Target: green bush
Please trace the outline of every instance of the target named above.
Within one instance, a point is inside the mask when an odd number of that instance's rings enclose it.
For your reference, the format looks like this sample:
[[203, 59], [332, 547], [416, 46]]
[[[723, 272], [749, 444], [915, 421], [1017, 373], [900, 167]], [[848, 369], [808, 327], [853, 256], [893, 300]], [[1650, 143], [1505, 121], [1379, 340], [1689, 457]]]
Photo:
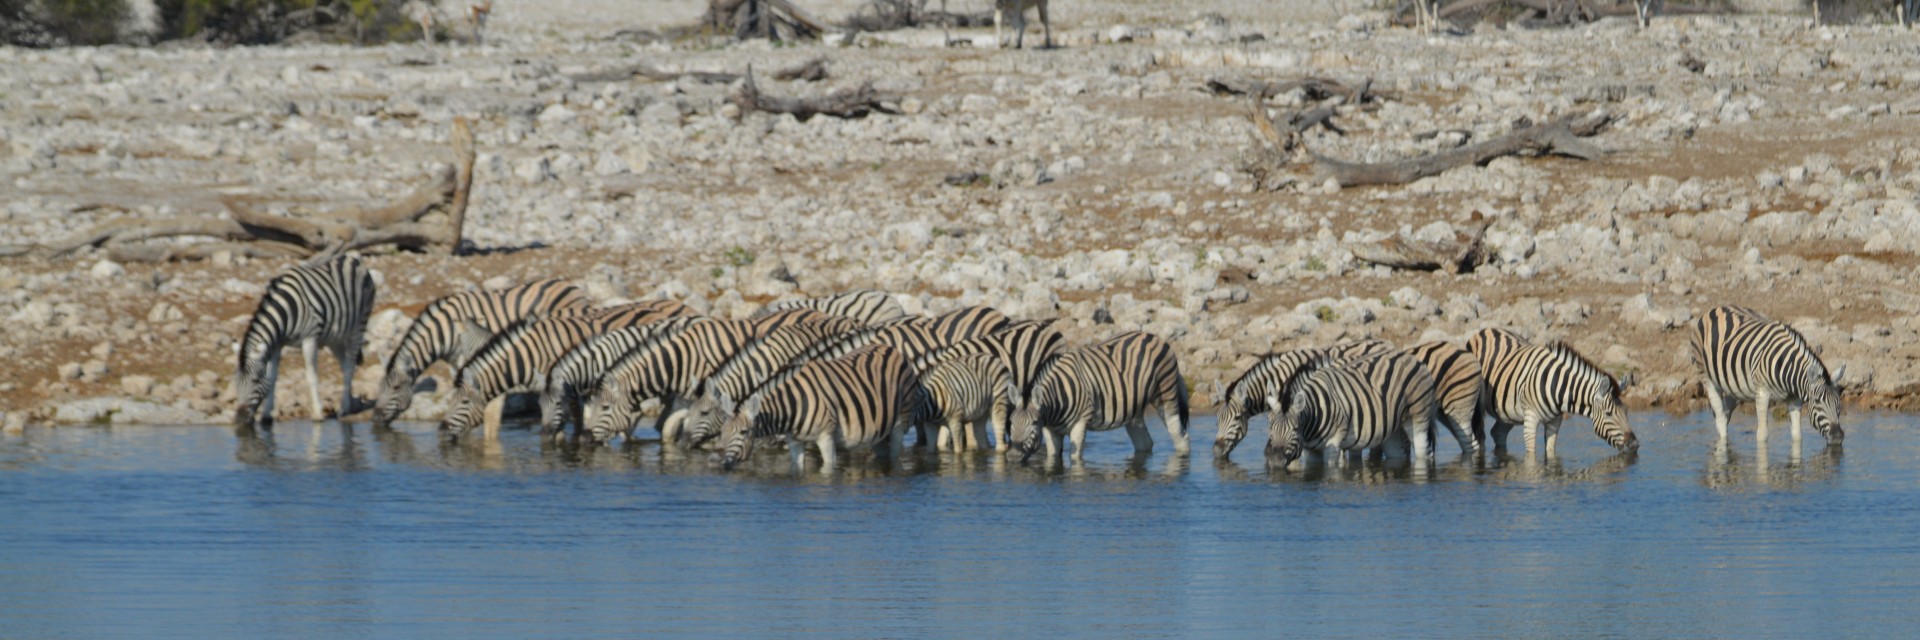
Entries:
[[195, 39], [228, 44], [253, 45], [277, 43], [297, 33], [308, 32], [328, 41], [368, 44], [417, 40], [421, 35], [418, 25], [402, 11], [404, 0], [157, 0], [163, 39]]
[[0, 43], [29, 47], [47, 47], [77, 45], [101, 45], [119, 42], [131, 11], [126, 0], [0, 0]]

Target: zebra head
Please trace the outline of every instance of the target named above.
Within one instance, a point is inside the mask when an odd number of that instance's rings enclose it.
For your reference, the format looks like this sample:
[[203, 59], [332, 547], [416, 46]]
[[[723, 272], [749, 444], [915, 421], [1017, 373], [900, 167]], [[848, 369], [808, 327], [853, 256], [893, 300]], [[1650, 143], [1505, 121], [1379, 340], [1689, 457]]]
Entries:
[[396, 354], [394, 361], [390, 362], [385, 375], [381, 381], [373, 416], [373, 424], [375, 428], [386, 428], [412, 405], [414, 386], [422, 370], [413, 364], [410, 357], [403, 354]]
[[1030, 400], [1022, 406], [1016, 406], [1009, 419], [1009, 437], [1014, 443], [1013, 448], [1020, 453], [1022, 463], [1041, 447], [1041, 429], [1037, 424], [1038, 411]]
[[582, 426], [595, 443], [609, 442], [616, 434], [626, 432], [638, 419], [638, 401], [614, 385], [602, 384], [588, 395], [584, 403], [586, 413], [590, 415]]
[[1214, 454], [1217, 459], [1226, 459], [1238, 444], [1246, 435], [1250, 417], [1265, 409], [1264, 398], [1250, 393], [1236, 382], [1223, 394], [1217, 419], [1219, 431], [1214, 446]]
[[464, 435], [483, 420], [488, 401], [479, 390], [463, 386], [455, 389], [452, 405], [439, 426], [439, 430], [443, 436], [459, 437]]
[[[1269, 468], [1284, 469], [1300, 458], [1303, 448], [1301, 421], [1304, 407], [1297, 406], [1299, 398], [1290, 398], [1284, 395], [1271, 395], [1266, 398], [1269, 408], [1269, 436], [1264, 452]], [[1289, 399], [1290, 404], [1282, 402]]]
[[1819, 377], [1809, 385], [1810, 391], [1804, 401], [1813, 427], [1831, 444], [1840, 444], [1844, 439], [1844, 431], [1840, 425], [1841, 393], [1834, 380], [1844, 374], [1846, 368], [1844, 364], [1838, 371], [1829, 376], [1823, 366]]
[[1601, 383], [1594, 385], [1593, 397], [1589, 398], [1586, 415], [1593, 422], [1595, 434], [1620, 451], [1637, 450], [1638, 444], [1637, 437], [1629, 425], [1628, 414], [1621, 399], [1618, 386], [1611, 378], [1603, 376]]
[[724, 394], [716, 392], [702, 394], [689, 406], [684, 422], [684, 430], [687, 447], [700, 448], [719, 434], [723, 425], [727, 419], [728, 407], [723, 405]]
[[[753, 431], [752, 427], [759, 414], [760, 397], [756, 396], [750, 399], [721, 426], [720, 437], [724, 444], [722, 456], [722, 468], [731, 472], [735, 465], [750, 458], [754, 447]], [[805, 446], [797, 443], [793, 446]]]
[[241, 350], [240, 366], [234, 381], [236, 398], [238, 403], [232, 425], [236, 429], [271, 426], [273, 419], [270, 413], [262, 414], [261, 407], [271, 395], [276, 381], [277, 365], [267, 361], [268, 347], [253, 340], [251, 335]]

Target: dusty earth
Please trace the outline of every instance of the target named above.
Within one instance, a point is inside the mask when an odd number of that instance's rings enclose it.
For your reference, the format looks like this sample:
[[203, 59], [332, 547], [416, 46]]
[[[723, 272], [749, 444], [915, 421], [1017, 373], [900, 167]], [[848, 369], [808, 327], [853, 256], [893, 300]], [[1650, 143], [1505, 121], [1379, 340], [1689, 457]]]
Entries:
[[[1810, 28], [1800, 16], [1670, 17], [1643, 31], [1622, 20], [1551, 32], [1479, 27], [1469, 34], [1428, 36], [1394, 26], [1364, 3], [1055, 2], [1055, 50], [994, 50], [989, 29], [833, 35], [828, 42], [778, 46], [695, 38], [661, 43], [615, 33], [692, 23], [697, 2], [498, 2], [487, 45], [0, 50], [0, 244], [49, 244], [105, 220], [223, 215], [218, 195], [252, 196], [290, 213], [395, 199], [434, 172], [455, 116], [475, 117], [481, 157], [467, 233], [473, 256], [370, 255], [382, 286], [358, 388], [365, 397], [410, 314], [438, 295], [552, 274], [576, 278], [601, 300], [674, 296], [715, 315], [744, 315], [765, 300], [873, 287], [897, 293], [917, 313], [985, 303], [1018, 317], [1062, 317], [1077, 340], [1138, 328], [1173, 338], [1204, 408], [1222, 383], [1262, 352], [1361, 337], [1460, 340], [1484, 325], [1569, 341], [1627, 381], [1633, 404], [1685, 411], [1703, 406], [1683, 349], [1688, 322], [1716, 304], [1746, 304], [1795, 325], [1819, 348], [1856, 406], [1920, 408], [1920, 256], [1920, 92], [1920, 35], [1888, 26]], [[121, 264], [86, 249], [61, 258], [0, 257], [0, 407], [10, 428], [32, 421], [205, 422], [227, 413], [235, 345], [262, 285], [286, 262], [226, 256], [200, 263]], [[1261, 190], [1241, 165], [1256, 144], [1245, 99], [1207, 92], [1208, 79], [1282, 80], [1309, 77], [1373, 83], [1379, 104], [1337, 106], [1341, 135], [1317, 129], [1305, 137], [1311, 151], [1344, 160], [1392, 161], [1496, 136], [1530, 121], [1603, 111], [1620, 119], [1591, 141], [1608, 153], [1592, 161], [1512, 156], [1397, 187], [1340, 187], [1298, 164], [1292, 184]], [[642, 63], [658, 69], [763, 73], [824, 57], [831, 77], [819, 83], [758, 80], [768, 94], [811, 95], [872, 82], [896, 112], [854, 120], [742, 114], [726, 102], [732, 86], [589, 76]], [[1395, 271], [1354, 260], [1351, 248], [1395, 235], [1438, 240], [1466, 230], [1475, 212], [1490, 219], [1489, 262], [1470, 274]], [[296, 349], [282, 370], [281, 415], [304, 416], [305, 383]], [[1297, 91], [1267, 102], [1276, 115], [1321, 105]], [[831, 21], [855, 3], [802, 3]], [[412, 416], [430, 420], [444, 405], [429, 395]], [[969, 171], [984, 178], [954, 187], [945, 178]]]

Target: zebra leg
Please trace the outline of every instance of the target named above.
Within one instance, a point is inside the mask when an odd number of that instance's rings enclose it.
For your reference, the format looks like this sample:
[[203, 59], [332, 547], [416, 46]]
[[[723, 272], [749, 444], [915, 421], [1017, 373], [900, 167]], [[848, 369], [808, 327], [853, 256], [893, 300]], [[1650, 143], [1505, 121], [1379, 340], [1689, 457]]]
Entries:
[[[1159, 408], [1159, 412], [1172, 442], [1176, 453], [1185, 454], [1190, 453], [1190, 434], [1187, 425], [1178, 414], [1177, 405], [1173, 406], [1162, 404]], [[1149, 447], [1152, 441], [1148, 437]], [[1142, 420], [1144, 429], [1144, 417]]]
[[1709, 402], [1709, 406], [1714, 414], [1716, 428], [1722, 441], [1727, 440], [1727, 430], [1731, 408], [1717, 386], [1710, 381], [1702, 385]]
[[277, 355], [269, 360], [266, 374], [269, 381], [261, 407], [255, 417], [255, 425], [263, 429], [270, 428], [274, 422], [280, 360]]
[[503, 420], [504, 408], [508, 394], [502, 394], [487, 403], [483, 409], [483, 429], [482, 436], [483, 440], [493, 440], [497, 439]]
[[991, 410], [991, 420], [995, 441], [995, 448], [997, 453], [1004, 453], [1010, 450], [1010, 424], [1009, 415], [1011, 411], [1011, 404], [996, 398]]
[[1560, 428], [1563, 420], [1557, 419], [1545, 421], [1542, 425], [1545, 432], [1544, 454], [1546, 458], [1552, 459], [1557, 457], [1557, 445]]
[[1083, 421], [1075, 424], [1068, 433], [1072, 446], [1073, 453], [1072, 458], [1074, 462], [1083, 462], [1084, 446], [1084, 441], [1087, 429], [1087, 423]]
[[310, 414], [314, 421], [324, 421], [326, 417], [320, 397], [317, 362], [318, 352], [318, 339], [309, 337], [303, 340], [301, 344], [304, 360], [304, 366], [310, 393]]
[[1416, 466], [1425, 465], [1432, 450], [1433, 438], [1434, 434], [1430, 423], [1426, 420], [1415, 417], [1408, 420], [1408, 439], [1410, 446], [1409, 455]]
[[1792, 442], [1798, 445], [1801, 441], [1801, 427], [1802, 405], [1798, 404], [1791, 404], [1789, 410]]
[[335, 345], [330, 349], [342, 371], [343, 381], [342, 400], [337, 414], [344, 422], [345, 417], [353, 413], [356, 405], [352, 390], [354, 373], [358, 363], [359, 350], [357, 346], [350, 349], [347, 345]]
[[792, 435], [790, 434], [782, 436], [788, 450], [788, 454], [792, 467], [795, 472], [804, 472], [804, 468], [806, 444], [802, 442]]
[[1136, 456], [1150, 454], [1153, 447], [1152, 439], [1148, 431], [1143, 417], [1129, 423], [1126, 427], [1127, 434], [1132, 442]]
[[989, 428], [987, 420], [983, 418], [972, 421], [969, 427], [969, 440], [967, 449], [971, 451], [988, 449], [988, 438], [987, 434]]
[[822, 463], [821, 470], [823, 474], [831, 475], [836, 464], [837, 450], [837, 440], [834, 429], [830, 429], [816, 439], [816, 445], [821, 449]]
[[1508, 448], [1508, 437], [1514, 425], [1500, 421], [1496, 419], [1489, 435], [1495, 444], [1495, 449], [1496, 453], [1504, 453]]
[[1770, 415], [1769, 398], [1767, 393], [1763, 391], [1756, 395], [1755, 402], [1758, 421], [1756, 436], [1757, 442], [1766, 442], [1768, 438], [1768, 423]]
[[1523, 427], [1523, 438], [1526, 455], [1531, 462], [1535, 457], [1537, 439], [1539, 434], [1540, 419], [1530, 412], [1525, 419]]
[[949, 423], [942, 423], [938, 426], [934, 449], [938, 451], [958, 450], [957, 435]]

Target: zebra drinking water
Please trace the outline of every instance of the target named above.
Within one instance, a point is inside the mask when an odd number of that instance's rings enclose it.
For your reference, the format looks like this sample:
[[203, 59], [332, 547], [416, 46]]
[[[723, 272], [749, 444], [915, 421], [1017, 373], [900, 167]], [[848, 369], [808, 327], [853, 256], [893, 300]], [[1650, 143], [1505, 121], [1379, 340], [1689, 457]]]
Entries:
[[1011, 431], [1024, 459], [1039, 449], [1044, 431], [1048, 457], [1057, 458], [1063, 453], [1066, 439], [1074, 443], [1074, 461], [1083, 460], [1085, 432], [1125, 427], [1138, 455], [1152, 451], [1152, 440], [1145, 427], [1145, 411], [1150, 405], [1157, 409], [1179, 453], [1188, 452], [1188, 391], [1169, 343], [1159, 337], [1141, 332], [1127, 332], [1102, 343], [1067, 351], [1051, 361], [1034, 385], [1030, 399], [1012, 414]]
[[232, 424], [238, 429], [269, 428], [273, 421], [274, 393], [282, 350], [296, 343], [301, 346], [309, 388], [310, 413], [315, 420], [326, 419], [320, 398], [317, 363], [319, 346], [329, 348], [343, 372], [343, 391], [337, 415], [345, 416], [355, 411], [351, 382], [364, 340], [364, 331], [376, 294], [375, 282], [359, 257], [350, 253], [303, 263], [270, 280], [240, 344], [235, 382], [238, 405]]
[[578, 288], [560, 279], [544, 279], [494, 291], [474, 291], [446, 296], [429, 303], [415, 318], [392, 355], [387, 360], [374, 415], [375, 427], [386, 427], [411, 406], [415, 384], [421, 374], [435, 362], [446, 360], [455, 371], [490, 338], [490, 334], [474, 339], [463, 331], [462, 320], [471, 320], [493, 334], [524, 318], [558, 314], [572, 308], [585, 308], [588, 300]]
[[1215, 458], [1226, 459], [1246, 434], [1248, 425], [1252, 418], [1268, 412], [1271, 408], [1267, 401], [1268, 396], [1283, 385], [1299, 367], [1311, 360], [1326, 358], [1344, 360], [1390, 351], [1392, 346], [1381, 340], [1360, 340], [1322, 349], [1302, 349], [1266, 355], [1228, 385], [1221, 397], [1217, 421], [1219, 430], [1214, 447]]
[[1283, 469], [1305, 456], [1304, 464], [1320, 464], [1328, 448], [1341, 452], [1355, 452], [1370, 448], [1382, 449], [1386, 458], [1410, 458], [1416, 466], [1427, 463], [1428, 435], [1437, 413], [1433, 375], [1417, 357], [1401, 350], [1346, 360], [1322, 358], [1305, 362], [1268, 398], [1273, 410], [1265, 456], [1270, 468]]
[[1803, 408], [1810, 414], [1812, 425], [1830, 443], [1841, 443], [1845, 434], [1839, 422], [1840, 396], [1834, 378], [1800, 333], [1751, 309], [1725, 305], [1710, 311], [1696, 322], [1689, 345], [1692, 361], [1700, 373], [1721, 441], [1726, 441], [1729, 416], [1741, 401], [1754, 401], [1758, 421], [1756, 441], [1767, 442], [1770, 401], [1779, 400], [1788, 404], [1793, 442], [1801, 441], [1801, 416]]
[[872, 344], [840, 358], [810, 361], [783, 370], [737, 402], [739, 409], [721, 428], [723, 466], [728, 469], [751, 458], [756, 438], [784, 437], [796, 469], [800, 469], [807, 443], [815, 444], [822, 454], [822, 472], [831, 473], [835, 465], [837, 449], [865, 446], [885, 447], [896, 464], [901, 458], [901, 444], [917, 403], [918, 385], [909, 364], [897, 350], [882, 344]]
[[1563, 341], [1536, 347], [1508, 330], [1490, 328], [1474, 333], [1466, 348], [1479, 359], [1485, 382], [1480, 405], [1495, 421], [1491, 434], [1497, 451], [1505, 451], [1507, 435], [1516, 424], [1523, 425], [1526, 451], [1530, 459], [1534, 454], [1537, 434], [1543, 427], [1546, 435], [1545, 455], [1554, 457], [1561, 420], [1568, 413], [1584, 416], [1593, 422], [1595, 434], [1620, 451], [1636, 449], [1639, 443], [1629, 424], [1617, 381]]
[[564, 354], [549, 370], [541, 397], [542, 438], [556, 437], [569, 421], [575, 426], [574, 437], [578, 438], [585, 429], [581, 400], [582, 391], [595, 385], [614, 363], [627, 354], [638, 349], [649, 348], [676, 335], [701, 319], [695, 316], [683, 316], [662, 321], [621, 328], [593, 337]]

